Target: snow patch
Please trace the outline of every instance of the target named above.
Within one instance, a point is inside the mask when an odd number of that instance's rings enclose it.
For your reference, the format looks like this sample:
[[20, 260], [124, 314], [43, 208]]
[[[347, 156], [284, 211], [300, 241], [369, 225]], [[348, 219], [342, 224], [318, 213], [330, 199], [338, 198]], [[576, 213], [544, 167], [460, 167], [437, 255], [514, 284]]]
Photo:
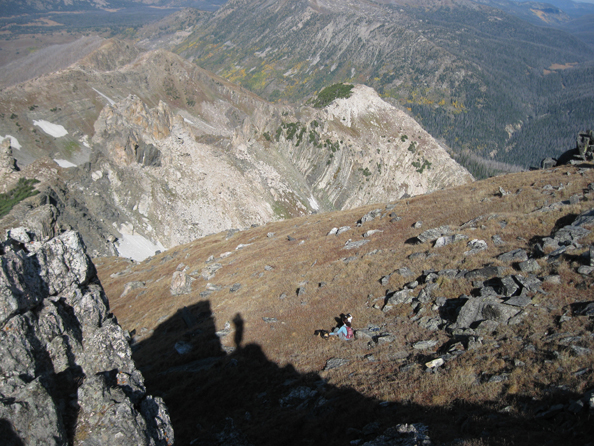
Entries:
[[89, 136], [85, 134], [78, 141], [86, 147], [90, 149], [91, 147], [88, 141], [89, 137]]
[[130, 258], [136, 261], [142, 261], [151, 256], [155, 255], [156, 251], [163, 251], [165, 249], [160, 242], [154, 243], [143, 236], [139, 234], [135, 234], [133, 230], [128, 227], [132, 225], [128, 225], [126, 226], [122, 226], [120, 231], [122, 235], [121, 239], [116, 242], [116, 247], [118, 254], [122, 257]]
[[92, 87], [93, 90], [108, 101], [111, 106], [115, 105], [115, 101], [110, 98], [96, 89]]
[[16, 149], [20, 150], [22, 146], [16, 138], [10, 135], [6, 135], [5, 137], [0, 136], [0, 143], [6, 139], [10, 139], [11, 143], [11, 147]]
[[77, 165], [69, 161], [61, 159], [54, 159], [54, 160], [60, 167], [65, 168], [77, 167]]
[[43, 120], [35, 121], [34, 119], [33, 124], [40, 127], [44, 132], [56, 138], [62, 137], [68, 134], [68, 132], [62, 125], [56, 124]]
[[317, 211], [320, 209], [319, 204], [313, 195], [312, 194], [308, 200], [311, 208]]

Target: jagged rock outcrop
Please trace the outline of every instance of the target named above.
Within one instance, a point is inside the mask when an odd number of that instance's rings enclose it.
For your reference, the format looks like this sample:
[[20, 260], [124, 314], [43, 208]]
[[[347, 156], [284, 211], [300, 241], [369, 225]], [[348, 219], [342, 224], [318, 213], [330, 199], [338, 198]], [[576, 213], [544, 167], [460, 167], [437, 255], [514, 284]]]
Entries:
[[159, 166], [161, 154], [153, 143], [169, 136], [173, 117], [169, 107], [161, 100], [156, 108], [151, 109], [136, 96], [130, 95], [125, 100], [113, 105], [105, 106], [95, 124], [95, 135], [93, 139], [94, 144], [104, 147], [108, 150], [110, 158], [118, 165], [128, 165], [134, 163], [146, 166]]
[[12, 153], [11, 141], [10, 138], [4, 138], [0, 143], [0, 175], [9, 174], [16, 170], [16, 163]]
[[126, 334], [109, 311], [109, 304], [79, 235], [73, 231], [66, 232], [47, 241], [40, 241], [24, 228], [10, 230], [7, 239], [1, 244], [0, 297], [0, 417], [3, 421], [2, 432], [9, 444], [43, 445], [172, 445], [175, 437], [163, 399], [146, 395], [143, 377], [134, 365]]

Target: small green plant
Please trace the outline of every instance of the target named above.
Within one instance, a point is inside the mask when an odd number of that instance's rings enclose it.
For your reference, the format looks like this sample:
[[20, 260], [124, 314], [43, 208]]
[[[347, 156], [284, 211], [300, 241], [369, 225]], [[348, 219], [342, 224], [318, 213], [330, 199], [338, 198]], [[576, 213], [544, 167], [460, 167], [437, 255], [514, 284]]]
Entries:
[[402, 142], [405, 142], [408, 138], [408, 136], [406, 135], [402, 135], [400, 139], [401, 139]]
[[18, 115], [14, 113], [12, 113], [10, 117], [10, 119], [17, 119], [18, 117]]
[[341, 98], [348, 98], [351, 96], [354, 85], [349, 84], [337, 83], [325, 88], [318, 94], [317, 98], [313, 103], [314, 108], [322, 108], [328, 105], [336, 99]]
[[417, 161], [416, 162], [412, 162], [413, 167], [415, 167], [417, 172], [421, 174], [422, 174], [425, 169], [425, 168], [430, 169], [432, 164], [432, 163], [425, 159], [424, 158], [422, 163]]
[[365, 177], [367, 177], [371, 176], [371, 172], [368, 167], [363, 168], [365, 169], [359, 168], [359, 169]]
[[14, 206], [24, 199], [38, 194], [40, 192], [34, 189], [33, 185], [39, 183], [40, 180], [20, 178], [15, 188], [3, 194], [0, 194], [0, 218], [8, 214]]
[[272, 138], [269, 132], [267, 131], [268, 132], [264, 132], [263, 135], [266, 140], [266, 141], [271, 142], [272, 140]]

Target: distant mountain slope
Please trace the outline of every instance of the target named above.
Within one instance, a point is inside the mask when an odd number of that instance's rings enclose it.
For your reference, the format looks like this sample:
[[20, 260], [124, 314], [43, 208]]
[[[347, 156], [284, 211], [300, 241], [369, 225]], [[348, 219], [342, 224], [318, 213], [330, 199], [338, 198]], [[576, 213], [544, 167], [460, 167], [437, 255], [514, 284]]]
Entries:
[[593, 67], [594, 51], [584, 43], [561, 31], [533, 26], [500, 10], [464, 0], [415, 2], [402, 0], [392, 1], [282, 0], [278, 2], [231, 0], [176, 48], [176, 52], [202, 66], [271, 100], [308, 98], [311, 94], [336, 81], [356, 81], [372, 86], [384, 97], [408, 107], [430, 133], [445, 140], [456, 151], [468, 149], [483, 156], [526, 166], [547, 155], [556, 155], [572, 146], [578, 129], [590, 126], [594, 100]]
[[[137, 259], [210, 233], [316, 212], [340, 209], [422, 193], [474, 180], [471, 175], [451, 158], [444, 146], [432, 138], [409, 116], [382, 100], [372, 88], [352, 84], [352, 97], [330, 98], [326, 108], [276, 106], [166, 50], [143, 52], [130, 43], [110, 39], [71, 67], [0, 90], [0, 139], [11, 141], [12, 154], [23, 171], [12, 174], [37, 177], [39, 159], [50, 157], [65, 170], [60, 172], [64, 184], [51, 186], [45, 195], [65, 216], [61, 224], [78, 228], [94, 255], [112, 254], [114, 237], [120, 253]], [[23, 213], [14, 212], [12, 219], [24, 219]], [[38, 197], [36, 203], [47, 204]]]
[[0, 0], [0, 17], [4, 17], [21, 14], [29, 14], [60, 11], [63, 12], [69, 11], [116, 10], [120, 8], [139, 6], [166, 7], [192, 7], [212, 9], [212, 6], [217, 6], [225, 2], [222, 0]]

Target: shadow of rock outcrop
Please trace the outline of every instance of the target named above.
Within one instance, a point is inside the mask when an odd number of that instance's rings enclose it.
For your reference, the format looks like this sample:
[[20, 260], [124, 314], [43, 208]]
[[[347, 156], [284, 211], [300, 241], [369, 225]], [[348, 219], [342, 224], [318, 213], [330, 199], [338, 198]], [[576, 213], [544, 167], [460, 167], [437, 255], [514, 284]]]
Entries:
[[[202, 301], [176, 313], [157, 328], [150, 337], [133, 346], [134, 358], [145, 377], [148, 392], [164, 398], [170, 412], [178, 445], [275, 445], [284, 444], [327, 445], [361, 444], [369, 445], [434, 444], [453, 444], [466, 438], [481, 439], [483, 444], [583, 444], [592, 432], [586, 416], [563, 413], [564, 420], [554, 418], [560, 414], [541, 410], [547, 405], [527, 398], [518, 405], [525, 408], [525, 413], [511, 413], [502, 409], [495, 394], [488, 404], [474, 404], [462, 401], [452, 401], [438, 408], [430, 402], [425, 406], [404, 401], [396, 402], [383, 401], [363, 395], [354, 389], [329, 384], [328, 373], [299, 373], [292, 364], [281, 366], [268, 359], [260, 346], [254, 343], [242, 345], [244, 321], [240, 313], [221, 330], [217, 331], [209, 301]], [[423, 358], [419, 356], [410, 364], [391, 376], [385, 376], [386, 380], [405, 380], [411, 367], [418, 367]], [[328, 361], [324, 370], [334, 367], [350, 367], [350, 361]], [[234, 348], [224, 347], [220, 340], [226, 336], [234, 336]], [[449, 380], [447, 371], [433, 370], [436, 380]], [[377, 378], [361, 376], [361, 380], [377, 385]], [[353, 363], [352, 373], [359, 373]], [[435, 443], [423, 443], [430, 438]], [[575, 394], [565, 398], [578, 398]]]

